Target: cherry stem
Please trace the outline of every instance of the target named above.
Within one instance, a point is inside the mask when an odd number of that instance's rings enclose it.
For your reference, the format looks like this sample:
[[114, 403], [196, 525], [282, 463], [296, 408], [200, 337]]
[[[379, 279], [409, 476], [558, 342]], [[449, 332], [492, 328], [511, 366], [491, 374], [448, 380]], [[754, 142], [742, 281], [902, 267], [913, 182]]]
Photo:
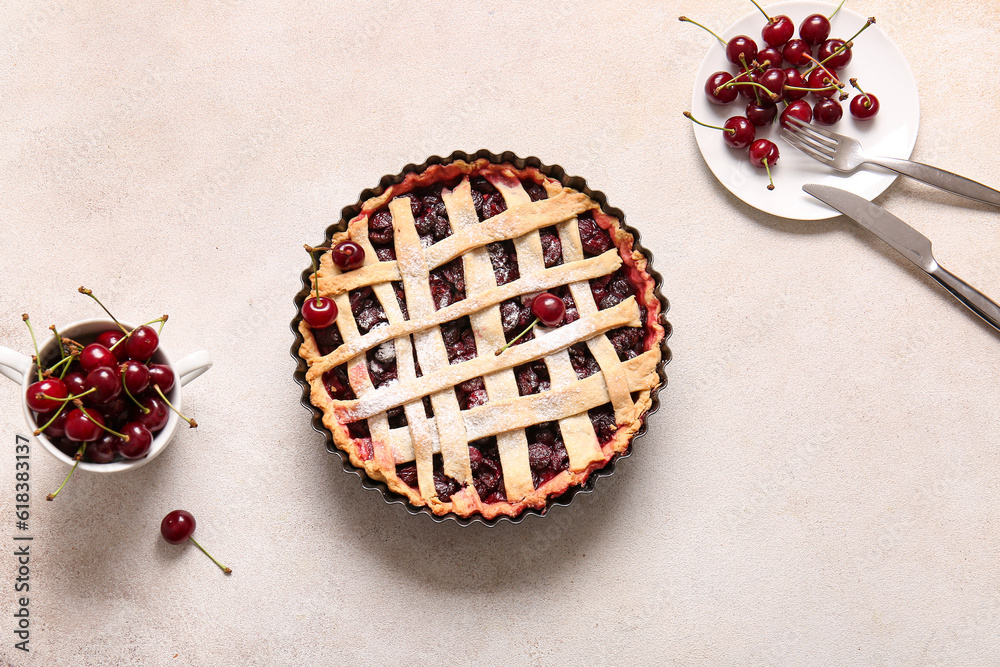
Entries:
[[505, 350], [515, 343], [524, 336], [536, 326], [540, 320], [537, 316], [536, 319], [522, 332], [501, 348], [495, 352], [496, 356], [500, 356]]
[[869, 17], [864, 25], [849, 39], [844, 43], [851, 43], [862, 33], [869, 27], [876, 22], [876, 17]]
[[775, 102], [781, 98], [759, 83], [748, 81], [737, 81], [735, 78], [715, 89], [715, 93], [717, 94], [723, 89], [738, 85], [750, 85], [763, 90], [766, 92], [770, 100]]
[[123, 333], [127, 333], [125, 328], [110, 312], [101, 302], [97, 297], [93, 295], [92, 291], [82, 286], [78, 288], [79, 292], [88, 296], [98, 303], [98, 304], [108, 315], [122, 331]]
[[[168, 319], [168, 315], [164, 314], [160, 319], [160, 326], [158, 327], [157, 336], [159, 337], [165, 324]], [[152, 321], [155, 322], [156, 320]]]
[[46, 498], [47, 501], [52, 501], [60, 492], [74, 472], [81, 459], [86, 446], [85, 442], [81, 444], [74, 458], [75, 461], [70, 471], [62, 483], [54, 493], [49, 494]]
[[769, 16], [766, 12], [755, 0], [751, 0], [752, 4], [762, 13], [769, 23], [774, 23], [776, 20]]
[[41, 365], [38, 356], [39, 354], [36, 340], [30, 321], [28, 313], [22, 314], [22, 318], [28, 328], [33, 344], [35, 352], [36, 369], [38, 374], [39, 381], [43, 380]]
[[737, 132], [734, 128], [728, 128], [717, 126], [707, 124], [697, 120], [689, 111], [684, 111], [683, 115], [692, 121], [697, 124], [708, 128], [720, 130], [727, 133], [734, 134]]
[[58, 348], [60, 353], [60, 358], [61, 360], [65, 359], [65, 352], [57, 329], [55, 325], [50, 325], [49, 329], [53, 332], [56, 339]]
[[127, 434], [120, 433], [108, 427], [96, 420], [84, 409], [82, 411], [84, 416], [93, 423], [105, 431], [120, 438], [125, 442], [131, 440]]
[[845, 4], [846, 0], [841, 0], [840, 4], [837, 7], [834, 11], [828, 18], [829, 19], [833, 19], [834, 16], [840, 11], [841, 7]]
[[227, 575], [232, 573], [232, 570], [228, 567], [223, 565], [204, 549], [194, 538], [189, 536], [189, 540], [193, 543], [221, 569]]
[[788, 90], [804, 91], [809, 92], [821, 92], [831, 90], [836, 90], [837, 88], [833, 85], [820, 88], [813, 88], [790, 86], [787, 85], [783, 87]]
[[159, 322], [161, 323], [160, 330], [162, 332], [162, 326], [167, 320], [169, 316], [165, 314], [159, 318], [150, 321], [140, 325], [131, 330], [122, 329], [125, 335], [111, 346], [109, 349], [111, 351], [115, 350], [118, 346], [126, 341], [137, 330], [143, 326], [147, 326]]
[[[70, 363], [66, 363], [59, 375], [59, 379], [63, 379], [71, 366], [73, 360], [77, 359], [80, 353], [71, 351], [70, 356], [66, 358], [70, 360]], [[58, 362], [61, 364], [64, 362]]]
[[38, 436], [56, 420], [69, 403], [67, 402], [63, 402], [55, 413], [49, 420], [48, 422], [34, 431], [32, 435]]
[[872, 104], [870, 96], [861, 88], [857, 82], [857, 78], [851, 78], [849, 81], [854, 88], [861, 92], [864, 97], [862, 103], [866, 109], [870, 108]]
[[771, 174], [767, 157], [762, 160], [769, 178], [769, 184], [766, 189], [773, 191], [775, 188]]
[[65, 366], [64, 371], [69, 367], [67, 361], [71, 362], [75, 357], [72, 353], [70, 356], [63, 357], [60, 361], [53, 365], [49, 370], [50, 373], [54, 373], [60, 366]]
[[834, 87], [840, 90], [843, 90], [844, 86], [835, 75], [822, 64], [810, 55], [806, 54], [805, 57], [817, 64], [813, 69], [821, 68], [829, 77], [830, 86]]
[[313, 253], [316, 249], [304, 244], [304, 246], [309, 253], [313, 269], [313, 280], [315, 292], [315, 298], [318, 306], [322, 303], [318, 288], [318, 266]]
[[821, 61], [807, 70], [802, 74], [803, 78], [808, 77], [809, 74], [817, 68], [846, 50], [853, 47], [853, 41], [847, 41], [832, 53]]
[[81, 398], [94, 392], [97, 391], [96, 388], [91, 388], [86, 391], [78, 395], [66, 397], [67, 398], [48, 398], [46, 399], [54, 402], [58, 402], [69, 403]]
[[123, 366], [120, 373], [123, 389], [128, 397], [135, 405], [139, 407], [143, 414], [149, 414], [150, 409], [140, 403], [132, 394], [128, 388], [125, 379], [126, 368]]
[[685, 16], [680, 16], [679, 20], [683, 22], [688, 22], [693, 24], [703, 29], [711, 34], [725, 47], [727, 43], [713, 31], [703, 25], [692, 20]]
[[189, 423], [190, 428], [196, 428], [198, 425], [196, 421], [192, 418], [188, 418], [181, 413], [171, 404], [158, 385], [154, 384], [153, 387], [156, 392], [172, 410], [180, 417]]

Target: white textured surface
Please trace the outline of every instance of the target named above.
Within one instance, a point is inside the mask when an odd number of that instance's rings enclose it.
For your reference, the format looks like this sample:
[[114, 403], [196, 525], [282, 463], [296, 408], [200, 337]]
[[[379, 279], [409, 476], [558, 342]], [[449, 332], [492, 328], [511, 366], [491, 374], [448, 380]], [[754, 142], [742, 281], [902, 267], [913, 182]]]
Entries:
[[[13, 556], [0, 558], [0, 659], [17, 664], [436, 664], [995, 664], [1000, 658], [1000, 573], [998, 567], [1000, 339], [890, 250], [844, 220], [790, 224], [750, 210], [720, 187], [699, 158], [683, 111], [709, 37], [675, 19], [685, 13], [720, 29], [748, 11], [742, 2], [543, 3], [539, 4], [358, 2], [41, 2], [11, 3], [0, 17], [2, 204], [0, 342], [28, 351], [21, 311], [43, 325], [97, 315], [94, 305], [74, 290], [85, 283], [126, 319], [172, 315], [164, 334], [177, 355], [206, 347], [216, 364], [184, 394], [201, 428], [181, 433], [160, 459], [127, 476], [80, 475], [53, 504], [42, 501], [66, 470], [36, 447], [33, 461], [32, 655], [12, 649]], [[672, 304], [674, 363], [649, 435], [598, 492], [539, 520], [489, 529], [438, 524], [383, 504], [323, 450], [291, 378], [291, 301], [307, 258], [300, 244], [318, 242], [341, 208], [384, 175], [430, 155], [483, 147], [537, 156], [587, 178], [642, 231]], [[1000, 56], [995, 3], [851, 2], [856, 12], [875, 15], [909, 60], [921, 89], [922, 125], [914, 157], [995, 184], [1000, 114], [986, 91]], [[1000, 214], [910, 182], [898, 182], [878, 201], [932, 237], [941, 264], [1000, 298]], [[0, 382], [0, 526], [12, 533], [13, 439], [24, 430], [13, 383]], [[157, 535], [160, 518], [179, 506], [196, 514], [200, 541], [235, 570], [227, 579], [195, 549], [169, 546]]]

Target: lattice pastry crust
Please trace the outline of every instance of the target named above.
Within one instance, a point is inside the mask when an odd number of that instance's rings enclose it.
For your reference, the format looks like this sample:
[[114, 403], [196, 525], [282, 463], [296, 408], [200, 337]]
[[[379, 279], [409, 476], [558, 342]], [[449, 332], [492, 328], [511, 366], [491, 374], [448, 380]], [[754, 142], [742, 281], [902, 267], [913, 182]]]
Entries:
[[[298, 324], [304, 340], [299, 353], [307, 361], [312, 403], [323, 411], [323, 422], [353, 464], [418, 506], [427, 505], [436, 514], [515, 516], [528, 507], [544, 507], [547, 498], [558, 496], [626, 449], [651, 404], [650, 393], [660, 382], [657, 372], [664, 330], [645, 256], [632, 249], [633, 239], [617, 220], [603, 213], [594, 201], [531, 168], [521, 170], [480, 160], [431, 166], [365, 203], [346, 231], [333, 236], [332, 245], [349, 238], [366, 249], [365, 265], [353, 271], [339, 271], [327, 251], [320, 260], [319, 293], [334, 299], [340, 309], [336, 325], [344, 343], [324, 356], [307, 323]], [[579, 319], [552, 329], [536, 328], [534, 338], [497, 354], [493, 353], [506, 342], [500, 314], [500, 302], [567, 285], [579, 312]], [[534, 488], [525, 429], [544, 422], [558, 422], [568, 458], [568, 468]], [[426, 247], [421, 243], [406, 193], [440, 183], [454, 184], [442, 192], [452, 234]], [[468, 443], [495, 435], [506, 501], [484, 502], [474, 486]], [[436, 310], [429, 283], [431, 270], [461, 257], [466, 291], [465, 298]], [[440, 325], [469, 316], [477, 350], [476, 358], [450, 364]], [[600, 311], [588, 281], [613, 273], [623, 267], [637, 294]], [[349, 292], [371, 286], [388, 321], [362, 335], [352, 313]], [[369, 237], [369, 218], [387, 205], [391, 214], [396, 261], [379, 261]], [[507, 210], [480, 222], [469, 177], [484, 176], [502, 194]], [[376, 389], [369, 374], [366, 353], [389, 343], [397, 361], [398, 380]], [[499, 286], [485, 246], [513, 240], [520, 278]], [[575, 216], [588, 213], [612, 238], [612, 248], [597, 256], [585, 257]], [[520, 397], [513, 368], [540, 359], [547, 368], [552, 388]], [[623, 362], [604, 333], [621, 326], [643, 327], [643, 353]], [[484, 379], [488, 403], [461, 411], [454, 387], [479, 376]], [[611, 403], [618, 431], [601, 445], [587, 410]], [[324, 382], [324, 375], [344, 363], [355, 400], [334, 400]], [[546, 268], [538, 229], [555, 226], [562, 249], [563, 264]], [[580, 380], [566, 350], [584, 342], [601, 370]], [[462, 487], [448, 499], [436, 496], [433, 459], [439, 452], [444, 473]], [[397, 466], [416, 461], [417, 489], [404, 482], [397, 473]], [[366, 419], [371, 439], [351, 437], [346, 424]], [[386, 413], [402, 405], [407, 425], [391, 429]], [[521, 182], [543, 185], [548, 198], [532, 202]], [[403, 283], [408, 319], [404, 317], [392, 283]], [[434, 416], [427, 418], [423, 398], [429, 396]], [[417, 378], [415, 360], [423, 373]]]

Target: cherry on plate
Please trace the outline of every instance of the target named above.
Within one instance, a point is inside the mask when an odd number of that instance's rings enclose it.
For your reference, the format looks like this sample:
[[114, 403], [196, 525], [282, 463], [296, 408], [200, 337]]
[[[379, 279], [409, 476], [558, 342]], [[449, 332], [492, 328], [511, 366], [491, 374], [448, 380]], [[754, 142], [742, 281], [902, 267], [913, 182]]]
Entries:
[[839, 121], [843, 115], [843, 109], [841, 105], [837, 100], [830, 98], [825, 98], [820, 100], [814, 105], [813, 112], [813, 116], [817, 123], [824, 125], [832, 125]]
[[827, 17], [821, 14], [813, 14], [805, 18], [799, 27], [799, 34], [801, 39], [811, 46], [816, 46], [820, 44], [828, 38], [831, 30], [831, 25]]
[[705, 87], [705, 93], [711, 103], [718, 105], [723, 105], [731, 103], [737, 98], [739, 92], [735, 86], [719, 88], [733, 79], [733, 75], [728, 72], [720, 71], [711, 75], [706, 82]]
[[850, 103], [850, 109], [852, 116], [859, 120], [870, 120], [879, 112], [879, 102], [876, 96], [872, 94], [861, 94], [855, 96]]
[[783, 59], [795, 67], [801, 67], [810, 63], [809, 59], [812, 55], [811, 47], [807, 43], [800, 39], [792, 39], [783, 46]]

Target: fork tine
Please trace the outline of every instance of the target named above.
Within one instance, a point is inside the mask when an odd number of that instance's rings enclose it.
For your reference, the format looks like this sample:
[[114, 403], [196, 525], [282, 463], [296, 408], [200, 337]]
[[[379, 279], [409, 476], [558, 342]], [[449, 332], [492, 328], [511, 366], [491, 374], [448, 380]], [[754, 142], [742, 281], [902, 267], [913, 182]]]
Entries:
[[794, 147], [821, 162], [827, 164], [831, 163], [833, 158], [829, 155], [821, 152], [815, 149], [801, 141], [794, 135], [784, 130], [781, 135], [783, 139]]
[[838, 142], [837, 135], [811, 124], [806, 123], [800, 119], [789, 115], [788, 119], [792, 125], [795, 132], [800, 132], [808, 135], [819, 141], [823, 142], [835, 148]]
[[821, 143], [804, 134], [795, 134], [783, 128], [782, 136], [787, 139], [794, 139], [796, 143], [792, 145], [801, 144], [810, 148], [817, 152], [821, 153], [831, 160], [835, 158], [836, 154], [836, 150], [826, 145]]

